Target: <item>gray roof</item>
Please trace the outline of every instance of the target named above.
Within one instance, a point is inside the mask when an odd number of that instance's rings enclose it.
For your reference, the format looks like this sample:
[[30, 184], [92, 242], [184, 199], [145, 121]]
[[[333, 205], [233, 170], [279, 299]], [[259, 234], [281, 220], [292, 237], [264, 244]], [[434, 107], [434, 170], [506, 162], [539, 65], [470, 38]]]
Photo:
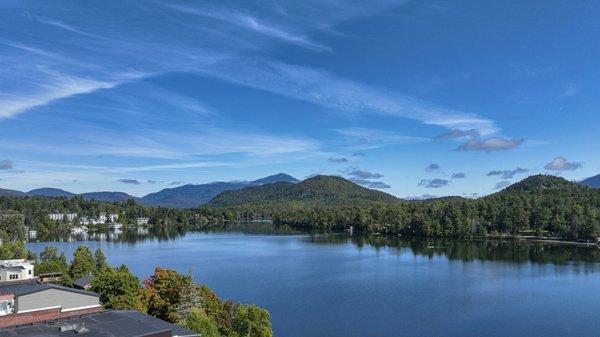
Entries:
[[8, 328], [0, 333], [0, 337], [16, 336], [25, 337], [37, 337], [41, 336], [50, 337], [55, 337], [74, 336], [78, 335], [75, 331], [59, 332], [59, 328], [67, 324], [76, 325], [80, 328], [83, 326], [89, 330], [81, 336], [92, 337], [132, 337], [155, 336], [160, 332], [166, 336], [191, 337], [199, 337], [200, 335], [194, 332], [187, 330], [175, 325], [136, 311], [105, 311], [103, 312], [82, 316], [78, 318], [34, 324], [33, 326], [29, 326], [18, 328]]
[[20, 281], [6, 282], [0, 283], [0, 293], [12, 293], [16, 297], [50, 289], [54, 289], [82, 294], [92, 296], [99, 297], [96, 293], [68, 287], [66, 287], [48, 283], [41, 283], [36, 280], [28, 280], [24, 281]]
[[88, 285], [90, 285], [92, 281], [94, 278], [94, 276], [90, 274], [87, 274], [82, 276], [73, 282], [73, 284], [79, 287], [83, 288]]

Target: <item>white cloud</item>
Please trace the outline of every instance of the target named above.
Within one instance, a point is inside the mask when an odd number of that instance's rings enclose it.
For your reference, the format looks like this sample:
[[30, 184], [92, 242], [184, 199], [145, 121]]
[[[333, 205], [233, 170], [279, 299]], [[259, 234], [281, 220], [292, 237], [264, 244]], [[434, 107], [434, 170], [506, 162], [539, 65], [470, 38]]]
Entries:
[[567, 159], [561, 156], [558, 156], [544, 166], [545, 170], [556, 171], [562, 171], [575, 170], [581, 167], [583, 163], [577, 162], [571, 162], [567, 161]]

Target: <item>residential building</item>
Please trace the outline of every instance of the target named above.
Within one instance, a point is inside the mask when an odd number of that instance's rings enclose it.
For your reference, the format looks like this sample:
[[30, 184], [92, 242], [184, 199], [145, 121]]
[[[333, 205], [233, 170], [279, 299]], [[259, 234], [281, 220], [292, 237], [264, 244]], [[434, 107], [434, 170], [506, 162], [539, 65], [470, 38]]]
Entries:
[[56, 221], [62, 221], [73, 222], [76, 217], [77, 217], [77, 213], [52, 213], [48, 214], [48, 216], [51, 220]]
[[105, 311], [64, 319], [40, 322], [26, 326], [16, 326], [7, 328], [0, 336], [40, 337], [38, 336], [53, 337], [73, 336], [82, 334], [92, 337], [100, 336], [105, 337], [200, 337], [200, 334], [194, 332], [145, 314], [135, 311], [112, 311]]
[[26, 280], [34, 278], [34, 267], [29, 261], [22, 259], [17, 259], [13, 260], [0, 260], [0, 284], [6, 282], [10, 282]]
[[115, 213], [110, 213], [106, 215], [107, 221], [112, 223], [117, 222], [119, 218], [119, 214]]
[[22, 281], [0, 283], [0, 327], [5, 327], [20, 324], [28, 324], [36, 322], [76, 316], [101, 311], [98, 295], [92, 292], [45, 283], [44, 284], [34, 279]]
[[142, 225], [147, 225], [149, 222], [149, 218], [147, 217], [139, 217], [137, 218], [136, 219], [137, 225], [141, 226]]
[[74, 281], [73, 284], [75, 288], [86, 290], [90, 290], [92, 285], [92, 281], [94, 280], [94, 276], [90, 274], [86, 274]]
[[37, 276], [38, 280], [43, 283], [52, 283], [59, 282], [63, 276], [63, 272], [48, 272], [50, 273], [46, 273], [38, 274]]

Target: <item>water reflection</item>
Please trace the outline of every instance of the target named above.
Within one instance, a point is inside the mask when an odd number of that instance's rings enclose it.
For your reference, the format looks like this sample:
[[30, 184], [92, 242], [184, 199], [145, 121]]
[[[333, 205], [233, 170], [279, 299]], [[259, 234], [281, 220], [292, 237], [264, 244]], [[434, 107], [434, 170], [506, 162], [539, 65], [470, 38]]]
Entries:
[[389, 236], [360, 234], [350, 235], [346, 233], [327, 233], [310, 231], [268, 223], [229, 223], [225, 225], [208, 228], [185, 227], [169, 228], [153, 227], [149, 228], [117, 229], [110, 229], [91, 231], [80, 233], [65, 233], [61, 235], [39, 235], [32, 242], [56, 242], [101, 241], [135, 244], [150, 240], [154, 240], [159, 242], [176, 240], [182, 238], [189, 232], [214, 233], [239, 233], [251, 235], [301, 235], [304, 242], [317, 245], [332, 245], [351, 244], [359, 248], [369, 247], [378, 250], [384, 249], [409, 250], [413, 255], [427, 258], [444, 257], [448, 259], [466, 262], [479, 261], [501, 261], [515, 263], [555, 264], [560, 265], [572, 263], [590, 264], [595, 270], [600, 268], [600, 249], [596, 247], [530, 242], [492, 240], [471, 241], [454, 239], [445, 239]]
[[320, 235], [308, 235], [306, 241], [320, 245], [343, 244], [351, 243], [359, 248], [369, 246], [376, 249], [389, 248], [401, 250], [408, 249], [415, 255], [429, 258], [440, 257], [445, 257], [450, 260], [459, 260], [464, 262], [481, 261], [504, 261], [513, 263], [564, 264], [573, 262], [595, 264], [594, 268], [600, 268], [600, 249], [595, 246], [583, 246], [537, 242], [532, 242], [492, 240], [470, 241], [466, 240], [429, 238], [382, 236], [378, 235], [360, 235], [334, 234]]

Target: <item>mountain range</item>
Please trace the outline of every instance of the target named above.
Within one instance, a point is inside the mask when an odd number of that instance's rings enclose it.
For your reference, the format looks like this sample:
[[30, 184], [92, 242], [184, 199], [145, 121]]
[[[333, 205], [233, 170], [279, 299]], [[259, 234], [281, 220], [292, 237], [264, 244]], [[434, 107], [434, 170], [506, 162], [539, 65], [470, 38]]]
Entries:
[[[317, 176], [301, 181], [287, 174], [282, 173], [251, 181], [214, 182], [203, 184], [189, 184], [173, 188], [168, 188], [140, 197], [135, 197], [123, 192], [112, 192], [108, 191], [84, 193], [80, 194], [84, 199], [111, 202], [132, 199], [139, 203], [152, 206], [158, 206], [178, 208], [190, 208], [205, 204], [217, 206], [233, 206], [245, 204], [261, 204], [293, 202], [331, 204], [350, 202], [362, 204], [377, 202], [393, 203], [401, 199], [385, 193], [363, 187], [343, 178], [334, 176]], [[0, 188], [0, 196], [22, 197], [27, 196], [62, 197], [72, 197], [78, 194], [56, 188], [40, 188], [25, 192]], [[526, 179], [521, 182], [513, 185], [505, 190], [512, 191], [519, 189], [528, 190], [533, 181], [538, 188], [546, 188], [544, 184], [549, 180], [539, 181], [532, 179]], [[577, 184], [594, 188], [600, 188], [600, 175], [577, 182]], [[563, 183], [568, 183], [563, 179]]]
[[[152, 206], [158, 206], [180, 208], [186, 208], [195, 207], [207, 203], [218, 194], [225, 191], [241, 189], [245, 187], [256, 186], [278, 182], [293, 183], [299, 182], [295, 177], [282, 173], [251, 181], [216, 182], [203, 184], [189, 184], [173, 188], [167, 188], [157, 192], [151, 193], [142, 197], [135, 197], [123, 192], [113, 192], [109, 191], [91, 192], [79, 194], [86, 200], [93, 200], [111, 202], [132, 199], [140, 203]], [[78, 194], [56, 188], [38, 188], [28, 192], [24, 192], [7, 189], [0, 189], [0, 196], [22, 197], [27, 196], [64, 197], [72, 197]]]
[[583, 180], [579, 182], [579, 184], [594, 188], [600, 188], [600, 174]]

